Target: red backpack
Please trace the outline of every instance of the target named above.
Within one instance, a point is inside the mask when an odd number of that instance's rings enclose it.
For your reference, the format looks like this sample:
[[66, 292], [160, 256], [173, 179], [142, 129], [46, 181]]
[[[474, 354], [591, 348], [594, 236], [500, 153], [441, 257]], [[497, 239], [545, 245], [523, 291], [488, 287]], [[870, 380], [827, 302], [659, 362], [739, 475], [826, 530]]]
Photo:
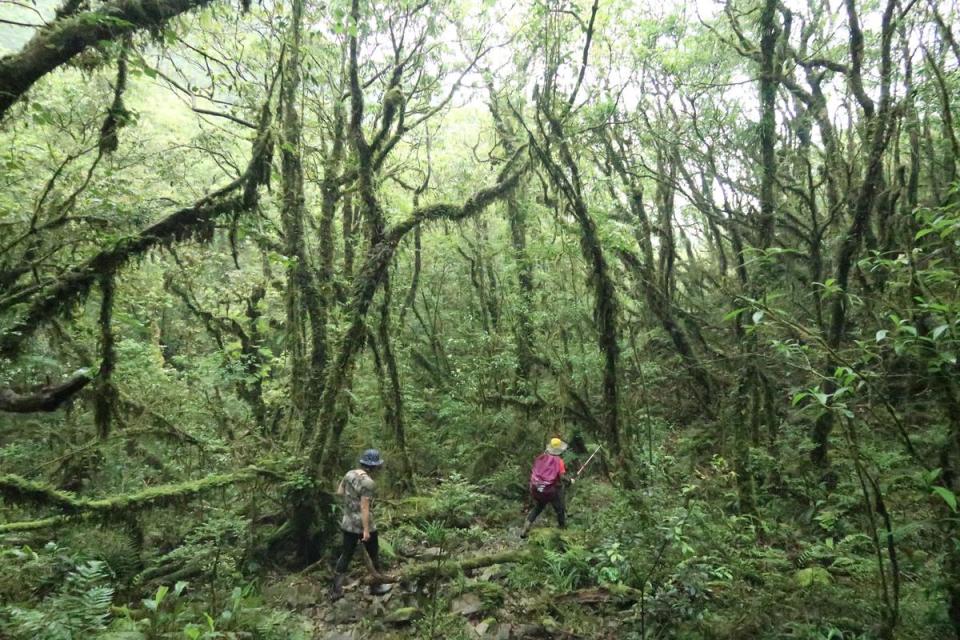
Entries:
[[560, 480], [562, 463], [560, 457], [544, 453], [536, 458], [530, 475], [529, 488], [531, 496], [539, 502], [549, 502], [556, 494]]

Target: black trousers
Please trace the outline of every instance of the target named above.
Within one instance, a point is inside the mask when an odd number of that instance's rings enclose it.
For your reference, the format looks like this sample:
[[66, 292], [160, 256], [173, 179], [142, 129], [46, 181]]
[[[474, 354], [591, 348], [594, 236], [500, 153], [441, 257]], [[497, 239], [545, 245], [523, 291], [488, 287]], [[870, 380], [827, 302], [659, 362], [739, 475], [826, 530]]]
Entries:
[[561, 483], [557, 488], [555, 495], [548, 501], [542, 502], [534, 498], [534, 507], [530, 512], [527, 519], [530, 523], [534, 522], [544, 510], [548, 504], [552, 505], [557, 517], [558, 527], [564, 527], [566, 518], [565, 511], [564, 488]]
[[[362, 538], [361, 534], [349, 532], [344, 530], [341, 553], [336, 565], [336, 573], [346, 573], [357, 546]], [[376, 570], [380, 572], [379, 555], [378, 535], [376, 531], [371, 531], [368, 541], [363, 544]]]

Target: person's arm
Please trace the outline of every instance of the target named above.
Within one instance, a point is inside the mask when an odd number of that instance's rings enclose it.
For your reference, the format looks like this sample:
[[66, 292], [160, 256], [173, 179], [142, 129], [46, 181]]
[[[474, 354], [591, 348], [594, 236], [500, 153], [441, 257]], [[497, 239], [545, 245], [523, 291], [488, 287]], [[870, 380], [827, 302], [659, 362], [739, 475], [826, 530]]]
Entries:
[[360, 500], [361, 512], [362, 534], [362, 541], [365, 542], [369, 540], [370, 536], [370, 496], [362, 496]]
[[343, 480], [341, 480], [336, 491], [336, 495], [341, 496], [344, 494], [344, 484]]

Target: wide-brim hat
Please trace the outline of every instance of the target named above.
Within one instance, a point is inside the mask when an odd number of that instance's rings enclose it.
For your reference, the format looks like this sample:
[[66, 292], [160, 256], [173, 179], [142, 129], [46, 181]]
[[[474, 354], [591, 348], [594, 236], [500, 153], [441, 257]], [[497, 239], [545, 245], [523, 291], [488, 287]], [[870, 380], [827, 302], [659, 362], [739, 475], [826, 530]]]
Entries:
[[364, 466], [371, 467], [378, 467], [384, 464], [384, 460], [381, 458], [379, 450], [375, 449], [369, 449], [364, 451], [359, 460], [359, 463]]
[[568, 447], [567, 443], [563, 442], [560, 438], [552, 438], [545, 449], [546, 453], [554, 455], [559, 455], [566, 451]]

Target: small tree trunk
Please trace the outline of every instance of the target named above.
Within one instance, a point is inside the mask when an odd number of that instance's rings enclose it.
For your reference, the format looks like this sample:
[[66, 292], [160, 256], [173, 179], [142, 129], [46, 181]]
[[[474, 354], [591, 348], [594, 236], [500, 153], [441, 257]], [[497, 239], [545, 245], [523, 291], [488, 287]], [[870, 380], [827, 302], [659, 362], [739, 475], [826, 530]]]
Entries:
[[102, 296], [99, 319], [100, 337], [100, 355], [101, 363], [96, 385], [96, 391], [94, 403], [94, 416], [99, 438], [104, 440], [110, 435], [112, 418], [116, 400], [116, 390], [113, 384], [112, 377], [116, 359], [114, 335], [112, 329], [112, 316], [115, 286], [113, 275], [105, 275], [100, 278], [100, 287]]
[[399, 479], [398, 488], [404, 491], [413, 491], [415, 487], [412, 466], [407, 448], [403, 412], [403, 399], [396, 359], [392, 349], [390, 332], [391, 326], [390, 313], [391, 291], [389, 273], [384, 278], [383, 291], [378, 328], [378, 338], [386, 371], [389, 387], [384, 390], [384, 410], [386, 425], [393, 435], [400, 464], [398, 471]]

